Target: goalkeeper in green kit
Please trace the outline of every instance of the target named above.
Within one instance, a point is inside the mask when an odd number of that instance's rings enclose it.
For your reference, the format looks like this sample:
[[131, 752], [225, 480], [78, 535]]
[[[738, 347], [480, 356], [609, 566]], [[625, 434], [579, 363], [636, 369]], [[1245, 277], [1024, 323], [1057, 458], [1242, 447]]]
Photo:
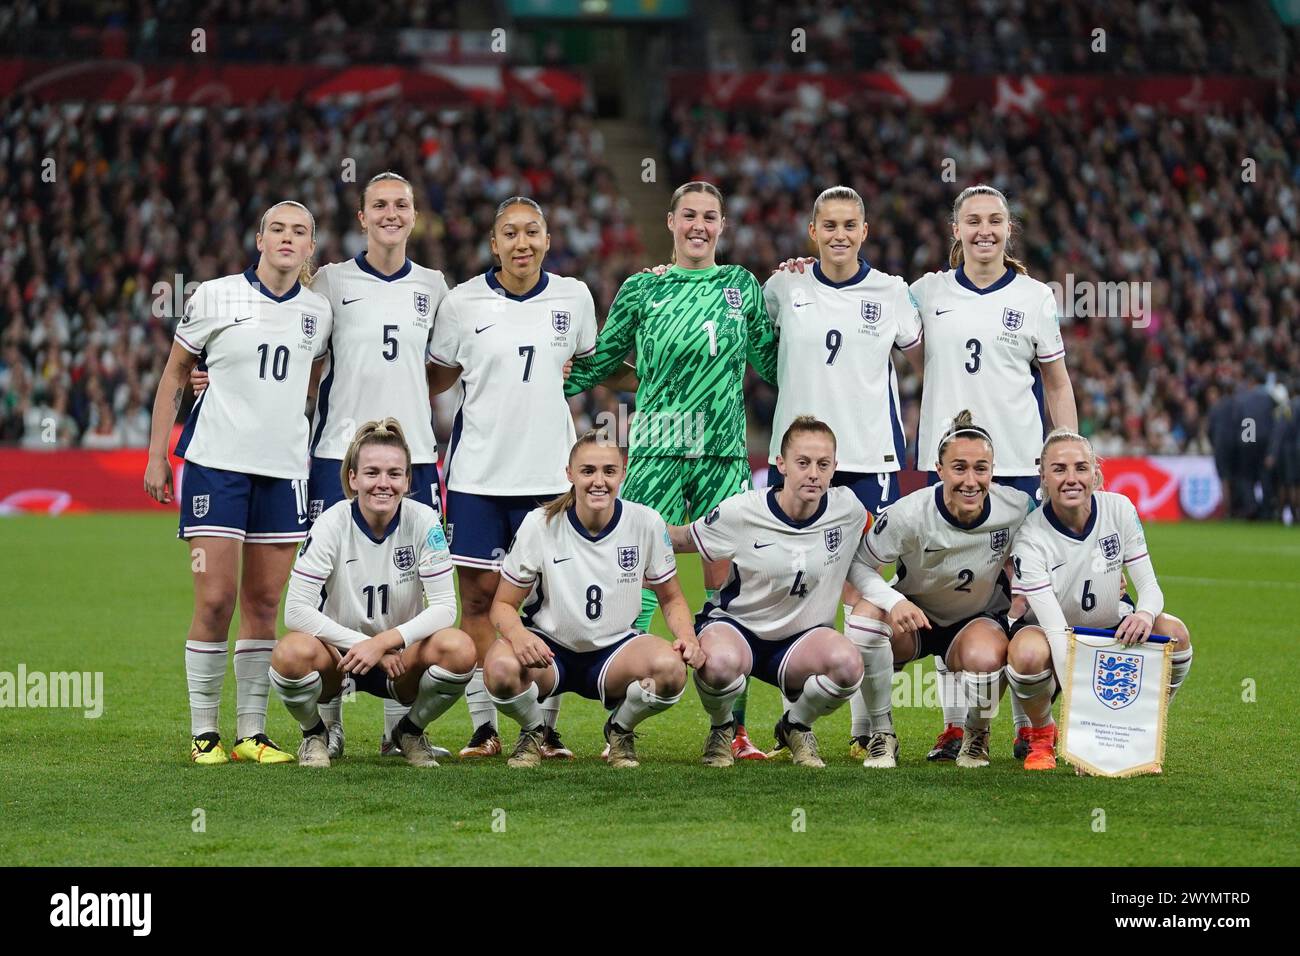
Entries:
[[[716, 243], [725, 226], [722, 195], [714, 185], [692, 181], [676, 189], [666, 221], [674, 240], [673, 266], [661, 275], [640, 272], [626, 279], [612, 305], [592, 357], [576, 360], [564, 391], [570, 396], [602, 383], [624, 390], [636, 387], [636, 412], [629, 435], [628, 473], [620, 493], [623, 498], [655, 508], [668, 524], [683, 525], [711, 512], [723, 499], [750, 489], [743, 387], [746, 360], [769, 382], [776, 382], [777, 344], [758, 280], [742, 266], [715, 264]], [[729, 561], [703, 562], [706, 600], [716, 602], [729, 570]], [[751, 745], [744, 729], [744, 694], [735, 706], [735, 755], [760, 759], [766, 754]], [[635, 623], [638, 630], [647, 631], [658, 602], [653, 591], [642, 590], [642, 612]], [[622, 362], [635, 345], [635, 377]]]

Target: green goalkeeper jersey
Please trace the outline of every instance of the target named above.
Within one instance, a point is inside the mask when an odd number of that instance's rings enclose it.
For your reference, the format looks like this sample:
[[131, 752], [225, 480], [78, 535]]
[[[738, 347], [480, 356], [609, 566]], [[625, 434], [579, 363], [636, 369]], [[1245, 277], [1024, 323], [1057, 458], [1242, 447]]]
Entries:
[[638, 380], [637, 409], [628, 438], [630, 456], [742, 457], [747, 454], [743, 381], [747, 359], [765, 380], [775, 382], [777, 354], [776, 334], [767, 315], [759, 282], [743, 267], [725, 264], [695, 271], [673, 266], [663, 276], [640, 272], [626, 279], [612, 305], [592, 356], [576, 360], [565, 389], [568, 396], [586, 390], [611, 375], [635, 345]]

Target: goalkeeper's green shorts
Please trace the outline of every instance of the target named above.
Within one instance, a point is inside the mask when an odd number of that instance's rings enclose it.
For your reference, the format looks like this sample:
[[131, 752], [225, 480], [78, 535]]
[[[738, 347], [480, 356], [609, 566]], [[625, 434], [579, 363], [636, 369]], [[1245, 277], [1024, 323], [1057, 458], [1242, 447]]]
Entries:
[[750, 489], [752, 473], [747, 458], [706, 456], [690, 458], [681, 457], [637, 456], [630, 459], [627, 476], [620, 490], [620, 497], [654, 508], [669, 525], [683, 525], [706, 514], [728, 497]]

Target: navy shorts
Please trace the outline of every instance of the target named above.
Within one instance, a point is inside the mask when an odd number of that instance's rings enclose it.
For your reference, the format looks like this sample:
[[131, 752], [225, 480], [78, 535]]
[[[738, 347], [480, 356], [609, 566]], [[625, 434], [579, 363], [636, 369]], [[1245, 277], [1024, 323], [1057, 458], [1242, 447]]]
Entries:
[[[341, 482], [341, 460], [312, 457], [308, 482], [309, 518], [312, 523], [327, 509], [345, 498]], [[436, 463], [413, 463], [411, 487], [406, 496], [442, 513], [441, 484]]]
[[[1029, 495], [1035, 504], [1035, 507], [1041, 503], [1041, 478], [1035, 474], [1027, 476], [995, 476], [992, 481], [997, 484], [1018, 489]], [[926, 476], [927, 486], [932, 486], [940, 481], [938, 474], [934, 471], [927, 471]]]
[[[719, 623], [730, 625], [738, 632], [750, 648], [753, 660], [750, 675], [772, 685], [785, 692], [784, 678], [785, 662], [795, 645], [812, 631], [824, 626], [833, 628], [833, 624], [821, 625], [801, 631], [789, 637], [776, 641], [761, 639], [743, 625], [731, 618], [723, 617], [705, 618], [698, 615], [695, 623], [696, 635], [700, 634], [709, 625]], [[802, 688], [791, 688], [796, 696]]]
[[[843, 471], [837, 471], [832, 474], [831, 487], [849, 487], [862, 504], [874, 515], [878, 515], [880, 511], [898, 499], [900, 493], [899, 472], [863, 473]], [[784, 486], [784, 477], [778, 470], [775, 464], [769, 464], [767, 481], [769, 487], [778, 488]]]
[[184, 464], [179, 498], [180, 516], [178, 537], [187, 539], [198, 536], [224, 537], [251, 543], [279, 544], [301, 542], [308, 534], [307, 480], [268, 477], [208, 467], [188, 461]]
[[574, 692], [587, 699], [598, 700], [605, 706], [606, 690], [604, 680], [609, 663], [622, 647], [639, 633], [634, 631], [607, 647], [587, 652], [577, 652], [562, 646], [540, 629], [528, 629], [543, 640], [554, 654], [552, 665], [557, 675], [554, 686], [544, 699], [568, 692]]
[[944, 657], [958, 633], [971, 622], [982, 618], [989, 619], [1001, 627], [1004, 633], [1008, 631], [1006, 615], [982, 612], [957, 621], [950, 625], [941, 625], [931, 622], [931, 628], [918, 630], [917, 646], [913, 657], [908, 662], [896, 662], [895, 670], [913, 661], [928, 655]]
[[447, 496], [446, 531], [453, 563], [474, 568], [497, 571], [525, 516], [555, 495], [533, 496], [490, 496], [448, 490]]

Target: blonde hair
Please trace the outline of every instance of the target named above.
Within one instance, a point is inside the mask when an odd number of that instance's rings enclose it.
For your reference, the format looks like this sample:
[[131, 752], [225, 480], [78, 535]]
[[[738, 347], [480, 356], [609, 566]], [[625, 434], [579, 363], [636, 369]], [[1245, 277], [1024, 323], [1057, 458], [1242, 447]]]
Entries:
[[830, 426], [811, 415], [801, 415], [794, 419], [783, 434], [780, 445], [780, 453], [783, 459], [789, 446], [796, 436], [807, 433], [818, 434], [823, 434], [829, 438], [833, 447], [837, 446], [836, 436]]
[[[1017, 223], [1011, 215], [1008, 202], [1004, 194], [994, 187], [986, 184], [975, 184], [964, 189], [957, 197], [953, 206], [950, 222], [953, 226], [957, 224], [961, 207], [967, 199], [977, 195], [992, 195], [1000, 201], [1007, 212], [1008, 220], [1008, 235], [1003, 257], [1006, 265], [1022, 275], [1028, 275], [1028, 269], [1021, 261], [1010, 254], [1012, 246], [1012, 234]], [[950, 267], [956, 269], [964, 263], [964, 254], [961, 239], [954, 236], [951, 244], [949, 257]]]
[[[707, 193], [718, 200], [720, 215], [725, 219], [725, 203], [722, 192], [713, 184], [703, 181], [690, 181], [679, 186], [674, 192], [671, 198], [669, 213], [675, 213], [683, 197], [691, 193]], [[676, 260], [675, 243], [669, 259], [670, 264], [675, 264]]]
[[851, 187], [838, 185], [826, 189], [819, 194], [814, 203], [811, 220], [815, 221], [822, 205], [826, 202], [841, 200], [854, 202], [858, 205], [862, 218], [866, 219], [865, 204], [859, 193]]
[[987, 430], [974, 424], [972, 413], [968, 410], [962, 410], [954, 417], [950, 426], [944, 433], [940, 439], [937, 454], [937, 463], [942, 463], [944, 453], [950, 443], [959, 437], [971, 437], [981, 439], [987, 444], [992, 459], [994, 448], [991, 436]]
[[[258, 235], [265, 234], [267, 222], [273, 210], [281, 206], [292, 206], [300, 209], [306, 213], [311, 224], [311, 240], [314, 245], [316, 238], [316, 222], [312, 213], [304, 204], [293, 200], [282, 200], [271, 205], [264, 213], [259, 224]], [[316, 271], [313, 261], [309, 255], [300, 268], [298, 281], [304, 286], [309, 287]]]
[[[576, 503], [576, 495], [573, 484], [570, 488], [559, 496], [543, 504], [545, 519], [547, 523]], [[588, 445], [606, 446], [610, 444], [608, 433], [603, 429], [590, 429], [578, 438], [572, 447], [568, 459], [571, 465], [579, 450]]]
[[1055, 428], [1048, 435], [1039, 456], [1040, 466], [1040, 484], [1043, 488], [1045, 497], [1046, 462], [1048, 451], [1053, 445], [1065, 442], [1076, 442], [1083, 445], [1092, 464], [1093, 478], [1093, 491], [1103, 490], [1104, 478], [1102, 471], [1102, 461], [1096, 453], [1089, 439], [1077, 432], [1066, 428]]
[[396, 418], [388, 417], [381, 420], [368, 421], [359, 427], [352, 440], [341, 464], [340, 475], [343, 492], [348, 500], [354, 499], [357, 493], [350, 487], [349, 475], [356, 471], [361, 449], [367, 446], [374, 445], [398, 448], [403, 452], [406, 460], [406, 473], [408, 480], [408, 488], [411, 475], [411, 453], [402, 428]]

